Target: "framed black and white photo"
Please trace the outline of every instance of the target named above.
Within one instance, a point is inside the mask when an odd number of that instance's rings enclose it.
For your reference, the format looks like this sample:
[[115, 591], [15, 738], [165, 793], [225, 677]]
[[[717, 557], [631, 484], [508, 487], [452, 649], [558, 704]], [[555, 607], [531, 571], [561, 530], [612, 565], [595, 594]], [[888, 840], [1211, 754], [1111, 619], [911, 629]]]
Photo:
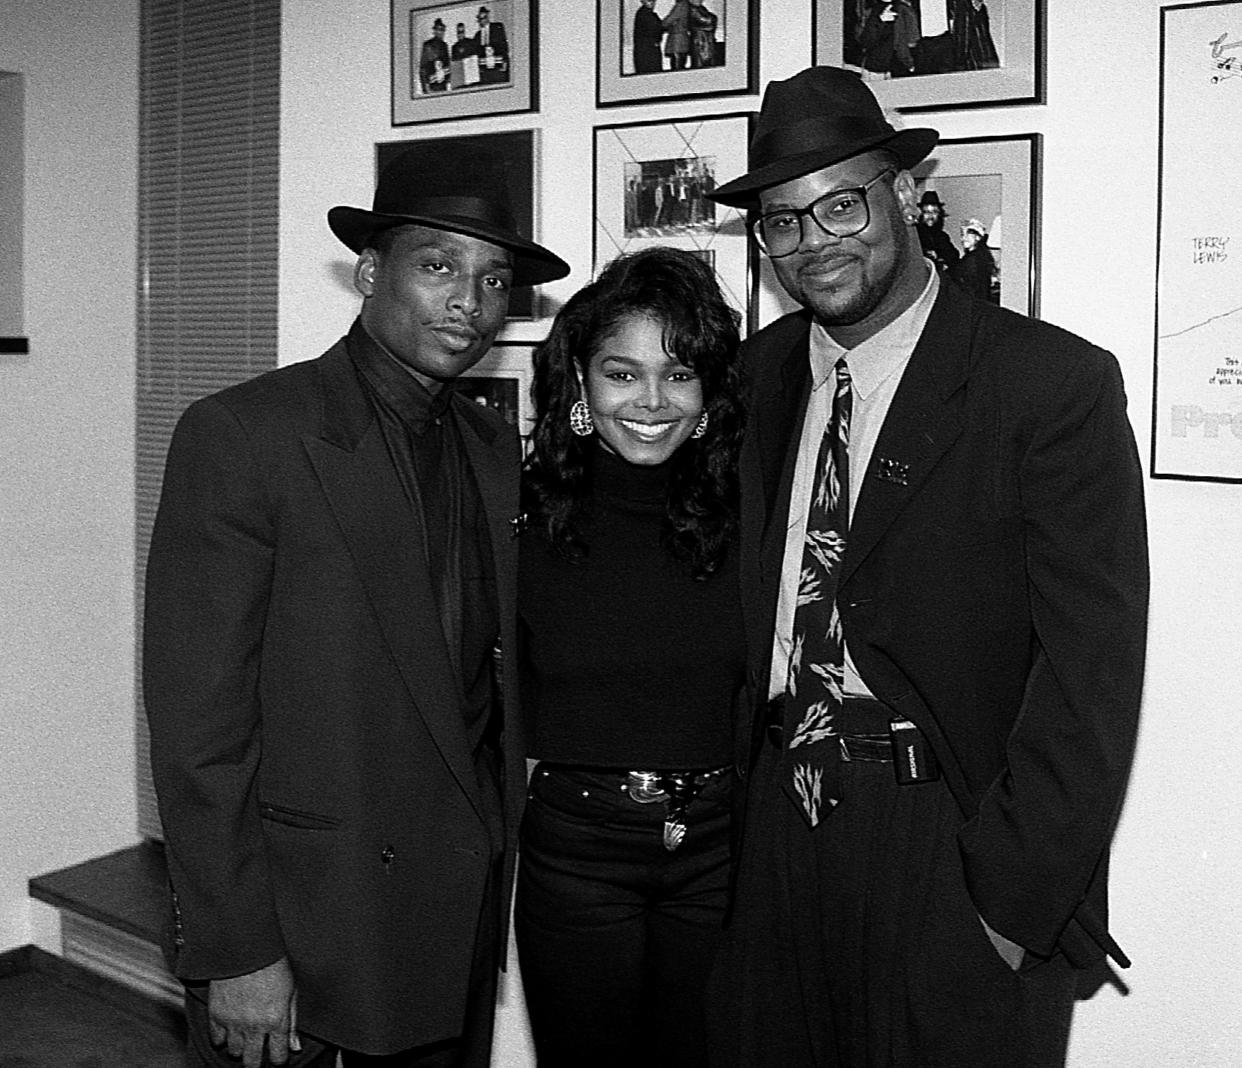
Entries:
[[755, 93], [759, 0], [597, 0], [597, 106], [604, 107], [712, 95]]
[[[522, 237], [537, 242], [537, 152], [536, 131], [521, 130], [499, 133], [420, 139], [416, 143], [423, 149], [430, 149], [451, 157], [467, 149], [484, 149], [505, 160], [509, 184], [509, 199], [515, 227]], [[522, 287], [511, 290], [508, 320], [529, 320], [537, 317], [538, 303], [537, 287]], [[377, 176], [391, 159], [413, 144], [411, 140], [377, 143]]]
[[713, 266], [725, 298], [743, 316], [742, 331], [748, 330], [754, 276], [753, 252], [746, 231], [744, 213], [708, 200], [706, 194], [745, 171], [751, 116], [743, 114], [595, 127], [593, 274], [617, 255], [660, 244], [693, 252]]
[[814, 64], [841, 66], [860, 72], [885, 107], [905, 111], [1039, 103], [1044, 102], [1043, 51], [1046, 0], [813, 0]]
[[533, 431], [535, 417], [530, 392], [533, 375], [533, 342], [495, 342], [486, 355], [459, 379], [455, 388], [458, 393], [494, 410], [517, 429], [525, 444]]
[[471, 3], [445, 3], [440, 0], [391, 0], [392, 124], [396, 126], [479, 116], [537, 110], [537, 0], [477, 0]]
[[1040, 134], [1026, 134], [1008, 137], [945, 139], [912, 171], [920, 197], [920, 238], [946, 280], [973, 291], [976, 295], [1023, 314], [1038, 315], [1038, 287], [1037, 283]]

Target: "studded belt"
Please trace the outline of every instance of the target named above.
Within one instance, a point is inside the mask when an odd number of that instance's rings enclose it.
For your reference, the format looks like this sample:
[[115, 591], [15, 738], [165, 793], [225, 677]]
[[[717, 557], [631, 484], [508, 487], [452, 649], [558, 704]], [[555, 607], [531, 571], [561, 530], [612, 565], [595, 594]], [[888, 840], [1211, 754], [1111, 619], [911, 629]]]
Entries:
[[644, 805], [668, 801], [668, 809], [663, 828], [663, 844], [668, 851], [674, 851], [685, 838], [687, 828], [685, 817], [687, 808], [707, 784], [731, 771], [731, 764], [707, 770], [678, 772], [662, 771], [654, 772], [628, 771], [622, 789], [634, 802]]

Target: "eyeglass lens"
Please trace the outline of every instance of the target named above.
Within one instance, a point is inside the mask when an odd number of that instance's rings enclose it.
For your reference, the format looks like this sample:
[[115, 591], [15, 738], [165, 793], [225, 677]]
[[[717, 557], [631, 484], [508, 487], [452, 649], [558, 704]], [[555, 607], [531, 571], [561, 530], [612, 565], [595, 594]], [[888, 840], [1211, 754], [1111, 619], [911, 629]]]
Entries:
[[870, 222], [867, 189], [890, 171], [886, 170], [862, 187], [833, 191], [818, 199], [805, 208], [774, 212], [759, 217], [755, 225], [756, 237], [769, 256], [782, 256], [795, 252], [802, 239], [802, 216], [810, 214], [823, 230], [835, 237], [842, 238], [852, 236], [866, 228]]

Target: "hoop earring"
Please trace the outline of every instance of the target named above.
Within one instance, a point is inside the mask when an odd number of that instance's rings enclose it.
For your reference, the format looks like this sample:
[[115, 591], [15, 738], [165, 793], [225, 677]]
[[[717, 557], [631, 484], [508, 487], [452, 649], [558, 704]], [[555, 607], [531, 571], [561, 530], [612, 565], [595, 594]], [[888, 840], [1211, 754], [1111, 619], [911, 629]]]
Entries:
[[583, 437], [589, 436], [596, 430], [594, 425], [589, 407], [584, 400], [580, 399], [572, 404], [569, 414], [569, 422], [571, 431], [576, 435]]
[[708, 412], [704, 410], [701, 415], [701, 417], [690, 436], [693, 439], [701, 439], [706, 432], [709, 420]]

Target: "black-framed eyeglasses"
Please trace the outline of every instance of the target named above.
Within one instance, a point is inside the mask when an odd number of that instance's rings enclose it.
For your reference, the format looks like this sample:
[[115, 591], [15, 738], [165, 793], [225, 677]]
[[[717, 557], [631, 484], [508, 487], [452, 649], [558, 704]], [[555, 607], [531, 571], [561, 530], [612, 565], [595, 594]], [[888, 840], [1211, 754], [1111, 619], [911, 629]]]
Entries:
[[896, 170], [890, 166], [862, 186], [830, 191], [803, 208], [785, 208], [759, 215], [751, 224], [752, 233], [763, 251], [771, 258], [779, 258], [794, 253], [801, 243], [803, 236], [802, 218], [809, 215], [825, 233], [838, 238], [850, 237], [864, 230], [870, 223], [870, 212], [867, 197], [868, 190], [887, 175], [896, 175]]

